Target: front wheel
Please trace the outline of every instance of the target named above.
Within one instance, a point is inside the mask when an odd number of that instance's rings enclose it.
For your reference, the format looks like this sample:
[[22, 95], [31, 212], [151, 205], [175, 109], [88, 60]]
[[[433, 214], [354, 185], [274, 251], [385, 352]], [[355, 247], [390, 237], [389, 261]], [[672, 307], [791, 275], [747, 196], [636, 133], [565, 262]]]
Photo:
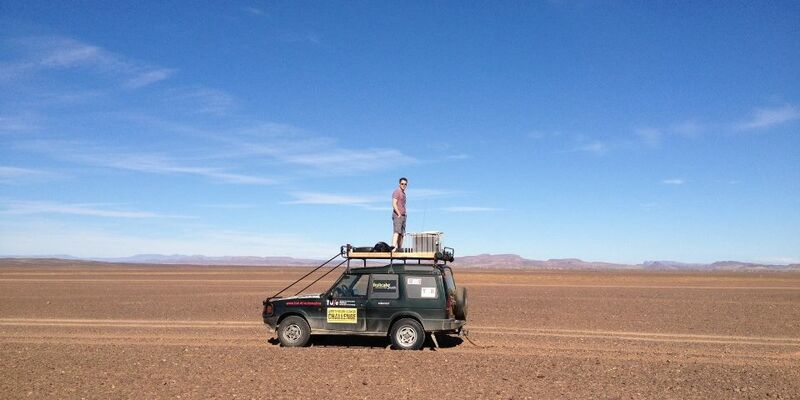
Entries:
[[422, 347], [425, 339], [425, 333], [421, 324], [415, 320], [410, 318], [405, 318], [397, 321], [392, 326], [390, 334], [393, 347], [400, 350], [417, 350]]
[[279, 340], [282, 346], [287, 347], [300, 347], [304, 346], [308, 343], [310, 336], [310, 328], [307, 322], [303, 318], [295, 316], [291, 316], [286, 318], [280, 323], [277, 331]]

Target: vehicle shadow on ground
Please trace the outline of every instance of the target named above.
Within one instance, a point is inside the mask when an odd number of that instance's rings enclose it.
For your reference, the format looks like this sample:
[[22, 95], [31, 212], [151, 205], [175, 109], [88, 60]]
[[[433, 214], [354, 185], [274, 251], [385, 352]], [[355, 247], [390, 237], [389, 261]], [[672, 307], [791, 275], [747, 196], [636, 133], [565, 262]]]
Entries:
[[[357, 348], [390, 348], [390, 340], [386, 337], [356, 336], [334, 335], [315, 335], [310, 338], [308, 346], [313, 347], [334, 347]], [[440, 348], [444, 349], [456, 347], [462, 344], [465, 341], [460, 337], [449, 335], [440, 334], [436, 336]], [[434, 349], [434, 342], [428, 337], [423, 345], [423, 349]], [[272, 337], [267, 342], [275, 346], [280, 346], [279, 339]]]

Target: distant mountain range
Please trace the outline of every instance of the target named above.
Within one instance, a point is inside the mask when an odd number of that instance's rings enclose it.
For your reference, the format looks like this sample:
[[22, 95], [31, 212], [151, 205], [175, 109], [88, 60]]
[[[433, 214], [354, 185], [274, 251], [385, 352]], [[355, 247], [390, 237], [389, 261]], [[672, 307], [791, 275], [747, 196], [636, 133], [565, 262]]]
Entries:
[[[734, 261], [721, 261], [708, 264], [696, 263], [686, 263], [671, 261], [646, 261], [640, 264], [625, 264], [585, 261], [573, 258], [561, 259], [535, 260], [527, 259], [515, 254], [481, 254], [481, 255], [457, 257], [452, 266], [464, 268], [503, 268], [526, 269], [567, 270], [657, 270], [662, 271], [679, 270], [726, 271], [747, 271], [770, 270], [800, 271], [800, 264], [781, 265], [750, 263]], [[81, 258], [64, 255], [56, 255], [36, 257], [14, 256], [5, 258], [25, 258], [29, 259], [44, 258], [68, 260], [80, 260], [119, 263], [154, 264], [166, 264], [232, 266], [315, 266], [321, 264], [324, 260], [283, 257], [229, 256], [214, 257], [199, 255], [182, 255], [140, 254], [135, 256], [116, 258]]]
[[214, 257], [199, 255], [172, 255], [150, 254], [139, 254], [134, 256], [119, 258], [93, 258], [92, 261], [99, 261], [120, 263], [161, 264], [179, 264], [202, 265], [228, 265], [251, 266], [305, 266], [318, 265], [325, 260], [307, 259], [301, 259], [289, 257], [268, 257], [246, 256], [222, 256]]
[[635, 270], [700, 270], [739, 271], [770, 270], [787, 270], [800, 271], [800, 264], [781, 265], [750, 263], [735, 261], [720, 261], [708, 264], [696, 263], [686, 263], [671, 261], [646, 261], [640, 264], [624, 264], [601, 262], [590, 262], [572, 258], [564, 259], [534, 260], [526, 259], [514, 254], [480, 254], [482, 255], [457, 257], [454, 266], [469, 267], [497, 268], [542, 269], [565, 270], [590, 270], [613, 269], [622, 270], [626, 269]]

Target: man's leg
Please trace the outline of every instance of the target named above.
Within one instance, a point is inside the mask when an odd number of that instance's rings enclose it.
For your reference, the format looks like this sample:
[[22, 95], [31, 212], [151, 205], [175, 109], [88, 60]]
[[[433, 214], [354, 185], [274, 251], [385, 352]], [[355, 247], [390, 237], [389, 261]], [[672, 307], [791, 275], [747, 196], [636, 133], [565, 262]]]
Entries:
[[397, 250], [400, 251], [402, 250], [402, 245], [404, 237], [406, 230], [406, 216], [400, 216], [402, 217], [398, 217], [401, 221], [399, 232], [398, 235], [397, 233], [398, 239]]
[[398, 244], [399, 239], [401, 242], [400, 236], [398, 233], [394, 232], [393, 234], [392, 245], [396, 250], [399, 249]]

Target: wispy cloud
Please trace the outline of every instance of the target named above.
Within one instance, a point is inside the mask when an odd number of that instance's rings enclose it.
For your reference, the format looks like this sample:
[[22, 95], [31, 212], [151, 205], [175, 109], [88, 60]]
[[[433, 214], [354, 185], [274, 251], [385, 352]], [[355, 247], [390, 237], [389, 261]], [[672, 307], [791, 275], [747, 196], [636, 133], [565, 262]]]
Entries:
[[725, 121], [708, 122], [691, 119], [661, 127], [646, 127], [634, 129], [634, 134], [636, 138], [636, 142], [642, 146], [650, 148], [660, 148], [669, 138], [678, 137], [696, 139], [711, 135], [726, 136], [738, 131], [759, 131], [764, 130], [800, 119], [800, 107], [788, 103], [781, 106], [766, 108], [755, 108], [748, 119], [739, 122]]
[[724, 129], [724, 127], [711, 124], [698, 122], [697, 120], [687, 120], [678, 122], [665, 127], [656, 128], [654, 127], [644, 127], [634, 129], [634, 135], [636, 136], [637, 142], [645, 147], [653, 149], [660, 148], [665, 141], [672, 137], [678, 136], [685, 138], [697, 138], [706, 133], [712, 130]]
[[644, 145], [650, 148], [656, 148], [660, 147], [662, 142], [662, 138], [664, 134], [661, 130], [653, 128], [640, 128], [635, 131], [635, 134]]
[[270, 178], [251, 175], [233, 173], [217, 168], [189, 166], [179, 164], [165, 156], [141, 154], [117, 154], [109, 156], [88, 155], [80, 156], [86, 162], [106, 167], [158, 174], [177, 174], [194, 175], [209, 178], [222, 183], [261, 185], [275, 184], [275, 180]]
[[192, 114], [209, 114], [222, 115], [235, 106], [236, 102], [235, 98], [229, 94], [221, 90], [198, 86], [194, 87], [171, 89], [166, 92], [165, 99], [168, 102], [178, 106], [185, 112]]
[[247, 6], [242, 8], [243, 11], [251, 15], [256, 16], [265, 16], [268, 14], [262, 9], [257, 7], [251, 6]]
[[257, 207], [253, 204], [237, 203], [231, 203], [227, 204], [199, 204], [196, 206], [205, 208], [226, 209], [248, 209]]
[[190, 165], [180, 162], [169, 156], [161, 154], [148, 154], [123, 152], [112, 149], [82, 145], [71, 142], [40, 140], [36, 141], [22, 142], [17, 145], [21, 148], [45, 153], [57, 159], [99, 167], [166, 175], [192, 175], [208, 178], [220, 183], [258, 185], [268, 185], [276, 183], [275, 179], [261, 176], [236, 173], [224, 168], [203, 167]]
[[756, 108], [753, 112], [751, 118], [745, 121], [739, 123], [736, 127], [741, 130], [758, 130], [768, 128], [800, 119], [800, 108], [790, 104], [786, 104], [782, 106], [771, 108]]
[[714, 128], [713, 124], [702, 123], [695, 120], [686, 120], [672, 125], [669, 129], [670, 133], [682, 136], [691, 138], [696, 137], [706, 132], [710, 129]]
[[563, 136], [563, 133], [559, 131], [534, 131], [527, 134], [528, 138], [536, 140], [540, 140], [544, 139], [555, 138]]
[[109, 205], [96, 203], [75, 203], [71, 204], [67, 203], [28, 201], [22, 202], [7, 202], [0, 204], [3, 208], [0, 213], [6, 215], [56, 214], [62, 214], [86, 216], [109, 218], [193, 218], [188, 216], [162, 214], [145, 211], [134, 211], [109, 208]]
[[125, 82], [125, 86], [134, 89], [143, 87], [166, 79], [176, 71], [173, 69], [157, 69], [155, 70], [147, 71], [140, 74], [130, 79]]
[[669, 185], [682, 185], [686, 182], [684, 179], [680, 178], [671, 178], [669, 179], [665, 179], [661, 181], [662, 184]]
[[770, 257], [767, 257], [760, 261], [755, 262], [762, 262], [768, 264], [776, 264], [783, 265], [796, 264], [800, 264], [800, 258], [796, 257], [786, 256], [774, 256]]
[[597, 155], [601, 155], [606, 153], [609, 149], [609, 145], [604, 142], [598, 140], [594, 140], [587, 143], [579, 145], [573, 149], [573, 151], [580, 152], [586, 152]]
[[289, 194], [296, 198], [291, 201], [287, 202], [287, 204], [304, 204], [327, 205], [341, 205], [366, 207], [381, 200], [381, 198], [374, 196], [366, 196], [346, 195], [315, 192], [294, 192]]
[[298, 165], [331, 172], [344, 173], [355, 173], [375, 170], [377, 166], [396, 166], [415, 162], [415, 158], [408, 156], [397, 150], [391, 149], [353, 149], [335, 148], [327, 151], [322, 149], [312, 152], [289, 153], [279, 154], [280, 158], [287, 162]]
[[614, 148], [619, 147], [619, 143], [615, 143], [607, 137], [603, 137], [599, 135], [589, 135], [581, 133], [564, 133], [557, 131], [534, 131], [527, 134], [527, 137], [534, 141], [539, 145], [552, 147], [556, 153], [589, 153], [597, 156], [604, 155]]
[[59, 176], [58, 174], [48, 171], [24, 168], [4, 166], [0, 166], [0, 183], [8, 184], [13, 183], [13, 184], [26, 183], [35, 180], [37, 181], [43, 179], [53, 178]]
[[442, 210], [446, 212], [455, 213], [469, 213], [490, 212], [501, 211], [501, 209], [492, 207], [467, 206], [452, 206], [450, 207], [443, 207]]
[[39, 36], [41, 37], [18, 38], [7, 42], [19, 56], [0, 66], [0, 79], [6, 80], [19, 78], [40, 71], [66, 69], [84, 69], [105, 74], [111, 74], [121, 79], [123, 85], [132, 88], [140, 88], [168, 78], [175, 70], [155, 67], [143, 62], [134, 60], [93, 45], [69, 38], [56, 36]]
[[[286, 204], [303, 204], [334, 205], [357, 206], [372, 210], [382, 210], [391, 209], [388, 205], [390, 202], [389, 191], [384, 194], [355, 195], [349, 194], [328, 193], [308, 191], [300, 191], [289, 193], [296, 199], [286, 202]], [[458, 195], [463, 192], [435, 189], [418, 188], [413, 190], [408, 190], [408, 196], [417, 200], [444, 198]]]
[[330, 256], [331, 249], [338, 249], [338, 243], [325, 243], [312, 240], [306, 235], [287, 233], [264, 234], [264, 232], [227, 230], [210, 227], [157, 234], [140, 234], [128, 232], [121, 232], [111, 227], [92, 227], [83, 221], [77, 222], [54, 220], [36, 220], [32, 221], [12, 221], [4, 222], [4, 229], [0, 230], [0, 255], [35, 255], [66, 254], [83, 257], [122, 257], [137, 254], [200, 254], [208, 256], [290, 256], [302, 258], [312, 258]]
[[40, 128], [38, 125], [29, 115], [21, 116], [4, 116], [0, 115], [0, 133], [5, 132], [11, 132], [16, 133], [34, 131]]
[[417, 188], [411, 188], [407, 189], [408, 196], [416, 199], [427, 199], [442, 198], [451, 197], [464, 194], [464, 192], [458, 191], [437, 189]]
[[317, 174], [328, 175], [349, 175], [395, 168], [417, 163], [417, 159], [396, 149], [386, 148], [364, 148], [356, 146], [345, 147], [332, 138], [315, 134], [289, 124], [268, 122], [256, 124], [217, 136], [218, 140], [230, 146], [234, 151], [228, 153], [228, 157], [249, 158], [259, 158], [268, 157], [278, 162], [312, 170]]

